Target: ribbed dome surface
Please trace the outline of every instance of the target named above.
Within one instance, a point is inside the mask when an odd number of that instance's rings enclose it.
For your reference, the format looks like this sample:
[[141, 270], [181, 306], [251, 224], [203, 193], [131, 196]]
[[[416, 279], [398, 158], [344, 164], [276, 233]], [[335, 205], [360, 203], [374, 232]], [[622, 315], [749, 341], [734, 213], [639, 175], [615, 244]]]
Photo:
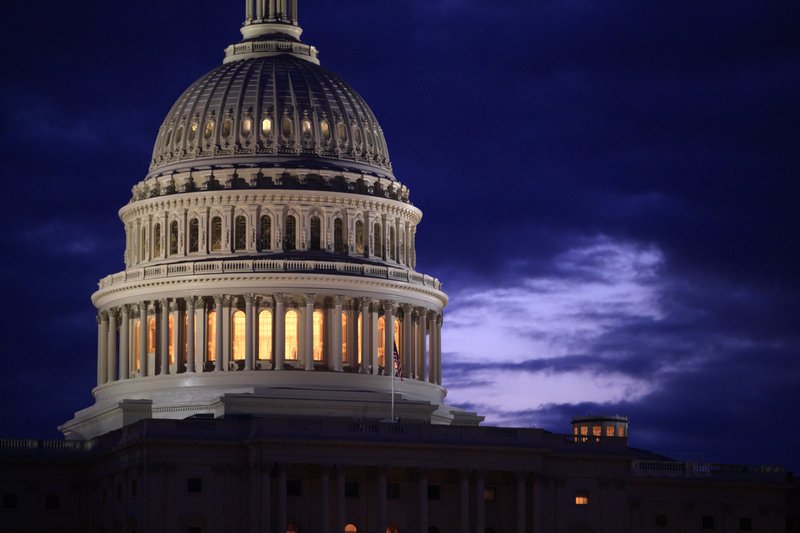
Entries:
[[280, 166], [318, 169], [342, 169], [362, 171], [394, 179], [382, 129], [365, 101], [342, 79], [314, 63], [285, 54], [239, 60], [221, 65], [191, 85], [175, 103], [159, 130], [148, 177], [194, 168], [242, 166]]

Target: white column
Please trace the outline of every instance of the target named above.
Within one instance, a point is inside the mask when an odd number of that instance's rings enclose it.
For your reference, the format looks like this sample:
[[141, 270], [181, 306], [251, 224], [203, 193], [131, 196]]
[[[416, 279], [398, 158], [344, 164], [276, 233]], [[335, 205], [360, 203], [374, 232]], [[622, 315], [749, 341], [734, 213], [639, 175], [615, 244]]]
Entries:
[[274, 341], [274, 349], [273, 351], [275, 370], [283, 370], [284, 366], [285, 352], [285, 323], [284, 294], [275, 294], [275, 307], [274, 320], [275, 328], [273, 337]]
[[180, 372], [180, 363], [182, 348], [181, 338], [182, 320], [180, 320], [180, 308], [177, 299], [175, 299], [170, 302], [170, 311], [173, 321], [173, 330], [171, 342], [173, 347], [174, 367], [169, 371], [176, 373], [176, 374]]
[[381, 340], [384, 344], [385, 359], [384, 360], [384, 367], [385, 375], [392, 376], [394, 369], [393, 361], [394, 341], [394, 312], [395, 302], [391, 301], [385, 301], [384, 304], [385, 338]]
[[313, 320], [315, 294], [307, 294], [304, 296], [305, 304], [305, 309], [303, 315], [303, 332], [302, 336], [303, 346], [304, 367], [306, 371], [314, 371], [313, 351], [314, 343]]
[[227, 370], [232, 360], [231, 351], [232, 341], [231, 336], [232, 330], [231, 326], [232, 320], [233, 309], [236, 304], [236, 297], [228, 297], [223, 300], [224, 307], [223, 312], [223, 319], [221, 332], [221, 336], [223, 355], [223, 359], [221, 365], [222, 370]]
[[423, 381], [427, 381], [427, 374], [426, 370], [427, 360], [427, 338], [426, 340], [427, 329], [428, 311], [422, 307], [419, 311], [420, 352], [417, 359], [417, 379]]
[[215, 371], [222, 371], [223, 361], [223, 311], [223, 297], [220, 295], [214, 295], [215, 309], [216, 330], [215, 347]]
[[245, 302], [245, 314], [246, 330], [245, 334], [246, 338], [245, 355], [245, 359], [244, 370], [251, 370], [255, 367], [253, 359], [254, 359], [253, 340], [253, 305], [254, 295], [249, 294], [244, 296]]
[[442, 381], [441, 364], [442, 364], [441, 357], [441, 334], [443, 323], [443, 316], [440, 312], [437, 316], [435, 324], [436, 324], [435, 329], [436, 334], [435, 339], [435, 356], [433, 366], [435, 370], [435, 375], [434, 383], [441, 385]]
[[361, 362], [361, 373], [368, 373], [369, 371], [370, 352], [369, 331], [371, 322], [370, 317], [370, 300], [367, 298], [362, 298], [361, 303], [361, 338], [360, 340], [362, 349], [361, 350], [362, 355]]
[[430, 325], [429, 323], [430, 331], [428, 337], [428, 352], [427, 356], [428, 364], [428, 383], [435, 383], [435, 358], [436, 336], [438, 314], [432, 311], [429, 315], [430, 319]]
[[148, 375], [147, 360], [147, 343], [148, 339], [147, 335], [148, 325], [148, 320], [147, 303], [143, 301], [139, 303], [139, 351], [138, 355], [139, 359], [139, 377], [144, 377]]
[[107, 370], [107, 382], [116, 381], [117, 346], [117, 311], [113, 309], [108, 312], [108, 327]]
[[108, 316], [106, 312], [99, 312], [97, 316], [98, 330], [98, 363], [97, 382], [98, 386], [107, 382], [107, 349], [108, 345], [107, 341], [108, 321]]
[[129, 350], [130, 343], [129, 336], [129, 323], [130, 321], [128, 305], [123, 305], [121, 308], [120, 343], [120, 360], [119, 379], [124, 380], [128, 379], [130, 375]]
[[404, 374], [409, 375], [413, 368], [412, 362], [413, 352], [413, 332], [412, 307], [408, 304], [403, 304], [403, 319], [402, 323], [403, 339], [403, 344], [400, 356]]
[[195, 356], [196, 340], [195, 329], [196, 321], [195, 300], [193, 296], [185, 299], [187, 320], [186, 319], [187, 327], [186, 335], [187, 343], [186, 368], [187, 373], [195, 373]]
[[372, 374], [377, 376], [379, 372], [378, 357], [378, 343], [383, 341], [378, 339], [378, 305], [377, 300], [371, 307], [369, 315], [370, 317], [369, 323], [370, 343], [369, 341], [370, 349], [370, 359], [372, 366]]
[[342, 355], [342, 311], [343, 297], [338, 295], [333, 297], [332, 316], [330, 322], [331, 326], [330, 347], [328, 351], [329, 355], [329, 367], [333, 370], [341, 372], [343, 368]]
[[169, 347], [169, 329], [168, 325], [169, 315], [168, 316], [169, 306], [167, 299], [161, 299], [159, 308], [160, 316], [160, 329], [159, 333], [160, 343], [160, 355], [161, 359], [160, 370], [160, 375], [165, 375], [169, 373], [169, 355], [168, 351]]

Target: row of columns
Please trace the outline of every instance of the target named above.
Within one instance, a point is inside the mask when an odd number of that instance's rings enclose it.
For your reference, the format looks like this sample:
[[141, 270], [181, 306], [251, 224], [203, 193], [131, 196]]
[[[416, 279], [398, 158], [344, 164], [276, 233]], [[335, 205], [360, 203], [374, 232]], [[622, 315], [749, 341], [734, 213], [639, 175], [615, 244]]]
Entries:
[[[98, 312], [98, 385], [131, 378], [161, 374], [228, 370], [233, 359], [233, 314], [240, 309], [245, 315], [245, 351], [242, 370], [252, 370], [270, 366], [275, 370], [283, 370], [289, 360], [286, 353], [286, 314], [291, 308], [298, 312], [298, 358], [290, 359], [305, 370], [314, 371], [316, 364], [326, 364], [329, 370], [344, 371], [343, 348], [345, 344], [348, 371], [389, 375], [394, 367], [393, 356], [395, 345], [395, 316], [401, 315], [398, 354], [403, 376], [441, 385], [441, 336], [442, 314], [438, 311], [389, 300], [379, 301], [368, 298], [350, 299], [340, 295], [318, 299], [315, 294], [304, 294], [299, 297], [282, 294], [267, 296], [248, 294], [243, 296], [186, 297], [128, 304]], [[263, 357], [258, 352], [260, 311], [272, 310], [271, 357]], [[323, 341], [324, 361], [314, 361], [314, 311], [321, 308], [325, 311]], [[215, 311], [215, 342], [213, 346], [213, 370], [210, 366], [208, 319], [210, 311]], [[384, 335], [378, 339], [378, 321], [382, 310], [384, 320]], [[379, 346], [383, 348], [384, 360], [382, 366], [378, 358]], [[362, 325], [359, 339], [357, 325], [359, 317]], [[345, 332], [342, 326], [343, 313], [347, 321]], [[359, 347], [362, 355], [358, 362]]]

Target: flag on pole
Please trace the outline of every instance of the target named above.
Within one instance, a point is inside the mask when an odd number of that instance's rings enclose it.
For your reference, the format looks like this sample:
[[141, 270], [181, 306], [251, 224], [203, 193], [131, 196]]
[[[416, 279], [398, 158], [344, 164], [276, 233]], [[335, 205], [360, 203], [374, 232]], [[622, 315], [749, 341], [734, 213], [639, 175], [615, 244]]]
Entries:
[[400, 380], [403, 381], [403, 371], [400, 360], [396, 343], [393, 343], [393, 359], [394, 375], [399, 376]]

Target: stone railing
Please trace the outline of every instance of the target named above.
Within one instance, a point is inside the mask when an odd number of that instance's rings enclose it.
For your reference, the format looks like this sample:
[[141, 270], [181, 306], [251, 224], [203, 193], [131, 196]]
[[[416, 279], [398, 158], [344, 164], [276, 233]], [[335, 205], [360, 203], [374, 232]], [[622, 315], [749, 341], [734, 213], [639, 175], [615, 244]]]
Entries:
[[303, 56], [307, 56], [315, 60], [318, 58], [318, 50], [313, 46], [301, 43], [271, 40], [264, 41], [251, 41], [230, 45], [225, 50], [225, 55], [227, 59], [240, 55], [247, 54], [270, 53], [291, 53]]
[[68, 441], [48, 440], [4, 438], [0, 440], [0, 450], [12, 450], [28, 452], [81, 452], [88, 449], [87, 441]]
[[248, 260], [230, 260], [187, 262], [158, 265], [132, 269], [102, 278], [98, 283], [99, 289], [106, 289], [126, 282], [168, 278], [175, 278], [194, 275], [236, 273], [266, 273], [270, 272], [340, 274], [385, 279], [429, 287], [438, 290], [442, 290], [442, 283], [436, 278], [410, 270], [382, 266], [341, 262], [304, 260], [287, 260], [252, 259]]
[[786, 470], [781, 467], [756, 465], [744, 465], [698, 462], [662, 461], [650, 460], [634, 460], [631, 465], [631, 470], [635, 473], [642, 475], [671, 476], [691, 477], [704, 476], [776, 475], [781, 476], [786, 475]]

